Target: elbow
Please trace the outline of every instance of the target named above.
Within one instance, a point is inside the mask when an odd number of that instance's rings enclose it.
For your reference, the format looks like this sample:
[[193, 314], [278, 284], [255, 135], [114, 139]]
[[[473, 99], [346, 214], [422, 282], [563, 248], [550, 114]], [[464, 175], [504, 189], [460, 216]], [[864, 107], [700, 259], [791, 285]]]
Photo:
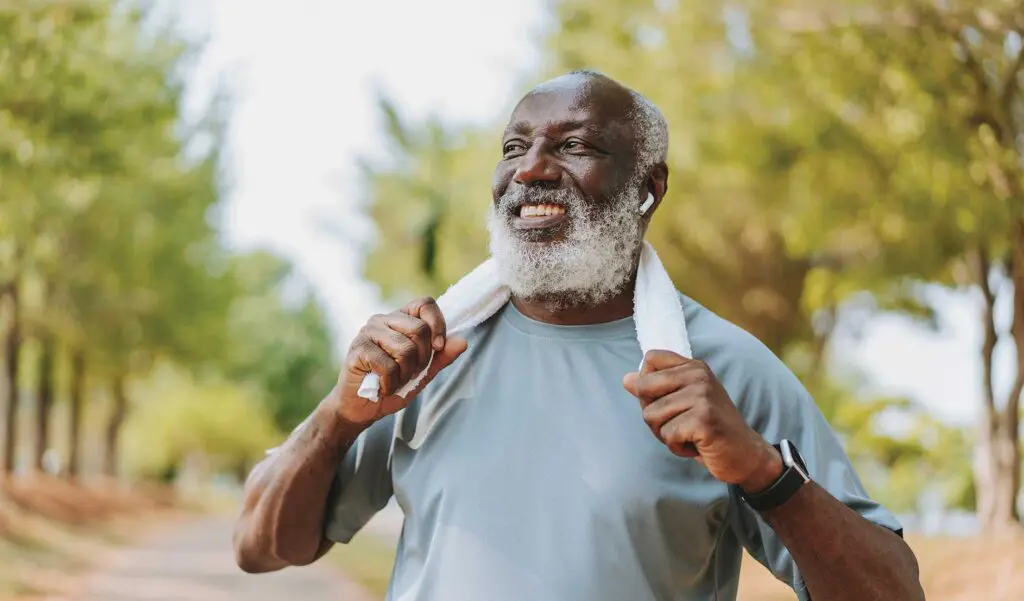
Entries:
[[915, 558], [914, 563], [914, 569], [911, 576], [908, 579], [908, 589], [909, 587], [907, 598], [912, 601], [926, 601], [926, 597], [920, 578], [920, 574], [917, 563]]
[[312, 545], [306, 544], [305, 541], [299, 541], [291, 540], [287, 537], [283, 537], [273, 536], [271, 555], [284, 566], [293, 566], [298, 567], [311, 565], [318, 559], [317, 548], [316, 544]]
[[237, 566], [244, 572], [250, 574], [258, 574], [273, 571], [269, 566], [265, 557], [262, 557], [252, 549], [245, 545], [241, 545], [235, 544], [235, 561]]
[[902, 571], [903, 593], [899, 598], [909, 601], [927, 601], [920, 578], [920, 567], [916, 556], [911, 547], [905, 541], [901, 540], [905, 559]]
[[903, 590], [903, 594], [898, 597], [907, 601], [926, 601], [925, 594], [919, 578], [920, 577], [916, 576], [908, 576], [905, 580]]
[[282, 536], [271, 528], [261, 530], [249, 528], [240, 522], [240, 527], [235, 536], [234, 545], [236, 563], [243, 572], [255, 574], [277, 571], [289, 567], [307, 566], [315, 562], [319, 556], [317, 545], [309, 545], [290, 536]]
[[262, 562], [255, 556], [242, 549], [236, 548], [235, 558], [237, 566], [244, 572], [248, 574], [256, 574], [265, 573], [273, 571], [266, 564]]
[[260, 535], [253, 527], [249, 520], [244, 516], [238, 522], [233, 538], [234, 555], [236, 565], [244, 572], [250, 574], [256, 574], [272, 572], [283, 568], [288, 565], [273, 554], [270, 545], [259, 543], [266, 538]]

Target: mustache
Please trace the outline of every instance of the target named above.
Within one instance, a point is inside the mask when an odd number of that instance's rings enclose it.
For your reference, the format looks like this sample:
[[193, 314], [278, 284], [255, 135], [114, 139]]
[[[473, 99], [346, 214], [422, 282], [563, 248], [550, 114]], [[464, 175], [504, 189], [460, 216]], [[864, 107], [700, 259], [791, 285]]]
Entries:
[[524, 205], [546, 204], [560, 206], [568, 210], [574, 206], [582, 203], [582, 199], [569, 190], [531, 187], [515, 185], [509, 188], [499, 199], [497, 210], [502, 213], [513, 213]]

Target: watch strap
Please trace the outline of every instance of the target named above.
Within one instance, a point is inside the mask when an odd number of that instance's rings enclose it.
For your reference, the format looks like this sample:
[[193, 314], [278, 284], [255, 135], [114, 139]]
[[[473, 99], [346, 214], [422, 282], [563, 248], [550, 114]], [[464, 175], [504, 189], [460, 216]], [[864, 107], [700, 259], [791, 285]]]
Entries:
[[[762, 512], [780, 506], [791, 498], [809, 479], [803, 466], [799, 464], [800, 460], [797, 454], [787, 466], [784, 458], [784, 470], [782, 474], [773, 484], [763, 491], [752, 495], [747, 494], [740, 490], [740, 495], [747, 505], [756, 511]], [[785, 450], [791, 452], [784, 452], [781, 444], [773, 445], [782, 457], [792, 456], [792, 448]], [[782, 444], [789, 444], [785, 440]]]

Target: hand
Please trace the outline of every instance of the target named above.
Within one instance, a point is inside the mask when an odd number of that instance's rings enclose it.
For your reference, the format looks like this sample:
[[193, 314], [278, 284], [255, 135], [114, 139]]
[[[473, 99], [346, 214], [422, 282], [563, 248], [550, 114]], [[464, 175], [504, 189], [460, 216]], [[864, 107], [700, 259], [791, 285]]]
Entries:
[[674, 453], [683, 457], [691, 457], [702, 463], [715, 478], [725, 483], [740, 485], [749, 495], [766, 489], [782, 474], [783, 468], [780, 456], [771, 445], [748, 425], [722, 385], [703, 361], [687, 359], [670, 351], [655, 350], [646, 353], [642, 371], [628, 373], [623, 380], [624, 387], [640, 400], [644, 419], [654, 435]]
[[[350, 347], [345, 367], [339, 377], [336, 402], [342, 418], [354, 424], [366, 426], [405, 407], [439, 372], [448, 366], [467, 349], [467, 340], [447, 337], [445, 320], [433, 298], [424, 298], [410, 303], [398, 311], [372, 317], [356, 336]], [[369, 372], [376, 373], [380, 381], [380, 399], [376, 402], [358, 396], [358, 389]], [[434, 351], [428, 374], [406, 398], [394, 394], [424, 368]]]

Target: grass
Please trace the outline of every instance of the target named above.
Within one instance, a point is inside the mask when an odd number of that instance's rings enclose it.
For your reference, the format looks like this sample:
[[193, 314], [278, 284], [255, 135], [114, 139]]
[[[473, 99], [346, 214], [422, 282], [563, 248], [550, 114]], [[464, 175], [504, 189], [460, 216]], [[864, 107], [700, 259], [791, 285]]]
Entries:
[[363, 532], [358, 534], [347, 544], [335, 545], [327, 557], [336, 564], [349, 576], [364, 587], [373, 595], [381, 599], [385, 597], [395, 556], [395, 544], [375, 535]]
[[[1024, 588], [1024, 536], [1008, 536], [1001, 538], [936, 538], [910, 537], [908, 541], [918, 557], [921, 568], [921, 578], [928, 601], [1021, 601]], [[395, 553], [394, 544], [372, 534], [360, 533], [347, 545], [337, 545], [328, 557], [346, 573], [380, 600], [385, 596]], [[792, 601], [797, 598], [792, 592], [749, 556], [745, 555], [738, 598], [742, 601]]]

